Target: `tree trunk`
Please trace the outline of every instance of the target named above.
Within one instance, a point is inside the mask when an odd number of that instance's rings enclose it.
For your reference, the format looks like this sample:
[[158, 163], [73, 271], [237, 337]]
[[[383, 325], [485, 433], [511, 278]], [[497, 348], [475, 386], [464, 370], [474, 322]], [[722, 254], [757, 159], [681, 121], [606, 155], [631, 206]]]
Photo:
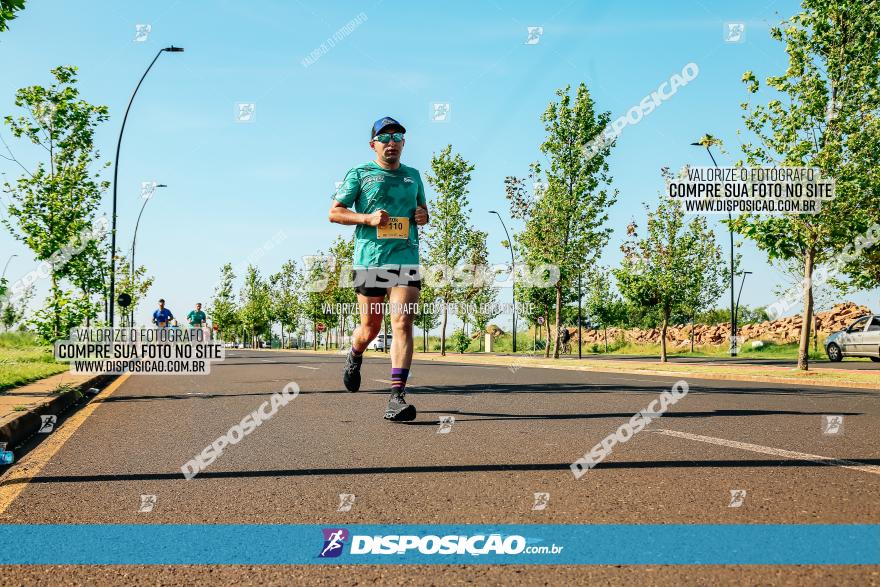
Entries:
[[668, 317], [665, 313], [661, 325], [660, 338], [661, 356], [660, 358], [661, 362], [667, 362], [666, 334], [667, 330], [668, 322]]
[[813, 339], [814, 353], [818, 353], [818, 331], [817, 318], [814, 312], [812, 321]]
[[548, 311], [545, 317], [545, 323], [547, 327], [545, 330], [545, 344], [544, 357], [549, 358], [551, 338], [550, 331], [550, 316]]
[[694, 330], [695, 326], [694, 324], [695, 320], [695, 316], [692, 312], [691, 322], [690, 341], [691, 353], [695, 352], [694, 351], [694, 346], [695, 342], [694, 340], [695, 336], [694, 335]]
[[802, 323], [799, 344], [798, 365], [798, 369], [805, 371], [809, 369], [809, 346], [810, 330], [813, 312], [812, 276], [815, 254], [814, 249], [807, 249], [804, 261], [804, 287], [803, 294], [804, 306], [802, 316]]
[[441, 327], [441, 357], [446, 355], [445, 345], [446, 337], [447, 315], [447, 307], [445, 303], [444, 304], [443, 313]]
[[562, 289], [560, 283], [556, 284], [556, 290], [555, 324], [554, 329], [555, 335], [553, 356], [554, 360], [559, 358], [560, 350], [560, 346], [559, 333], [561, 317]]
[[[59, 334], [60, 326], [60, 308], [57, 302], [58, 296], [57, 280], [53, 264], [51, 268], [52, 272], [51, 284], [53, 299], [53, 340], [58, 340], [60, 333]], [[111, 303], [115, 303], [112, 300]]]

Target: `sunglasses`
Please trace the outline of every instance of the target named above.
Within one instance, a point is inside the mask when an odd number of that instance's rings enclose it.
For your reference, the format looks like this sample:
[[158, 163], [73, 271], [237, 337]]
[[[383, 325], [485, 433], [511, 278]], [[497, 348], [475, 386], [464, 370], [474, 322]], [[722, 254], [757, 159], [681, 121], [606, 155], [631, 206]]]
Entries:
[[382, 133], [375, 136], [373, 140], [379, 141], [380, 143], [387, 144], [392, 140], [395, 142], [401, 142], [404, 138], [404, 133], [395, 133], [391, 134], [387, 133]]

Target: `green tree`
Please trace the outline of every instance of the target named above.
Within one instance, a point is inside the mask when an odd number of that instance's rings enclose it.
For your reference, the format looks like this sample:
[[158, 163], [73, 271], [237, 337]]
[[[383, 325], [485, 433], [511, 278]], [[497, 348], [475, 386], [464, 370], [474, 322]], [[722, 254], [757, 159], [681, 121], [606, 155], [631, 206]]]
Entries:
[[[666, 342], [666, 331], [671, 319], [686, 312], [689, 297], [690, 273], [698, 261], [697, 257], [706, 254], [706, 248], [714, 245], [714, 235], [706, 229], [705, 222], [696, 217], [686, 226], [684, 220], [684, 213], [680, 203], [663, 198], [654, 212], [648, 211], [646, 236], [639, 238], [635, 222], [627, 227], [627, 239], [621, 247], [624, 257], [619, 268], [613, 271], [618, 287], [625, 298], [638, 308], [656, 314], [660, 324], [661, 361], [667, 361]], [[717, 251], [717, 260], [721, 263], [720, 251]]]
[[[880, 3], [876, 0], [802, 0], [802, 11], [771, 29], [771, 37], [785, 45], [789, 65], [781, 75], [766, 77], [767, 104], [743, 103], [745, 127], [754, 136], [742, 146], [746, 163], [753, 166], [772, 165], [815, 167], [821, 170], [823, 177], [836, 180], [836, 199], [824, 203], [818, 214], [763, 217], [744, 215], [734, 220], [733, 227], [767, 253], [770, 259], [795, 259], [801, 264], [803, 304], [798, 363], [800, 369], [807, 370], [810, 332], [814, 307], [812, 280], [816, 266], [837, 257], [846, 246], [864, 234], [880, 213], [880, 178], [876, 174], [877, 154], [880, 149], [880, 102]], [[748, 70], [742, 77], [748, 92], [757, 98], [761, 89], [756, 75]]]
[[[695, 243], [696, 250], [692, 252], [691, 256], [693, 263], [683, 277], [684, 291], [682, 309], [689, 319], [691, 324], [690, 340], [691, 352], [694, 352], [694, 330], [695, 318], [698, 313], [713, 306], [725, 290], [725, 283], [729, 281], [730, 270], [725, 266], [721, 248], [717, 243], [713, 229], [709, 229], [706, 218], [697, 216], [691, 222], [691, 230], [696, 234], [705, 235], [705, 240]], [[741, 324], [740, 320], [736, 320], [736, 324]], [[734, 263], [739, 264], [737, 259]]]
[[428, 335], [429, 331], [439, 325], [439, 320], [440, 312], [433, 303], [437, 300], [437, 295], [432, 285], [423, 279], [420, 294], [420, 302], [418, 307], [418, 311], [414, 318], [414, 324], [422, 329], [422, 335], [423, 339], [422, 348], [423, 353], [428, 351]]
[[261, 276], [258, 269], [252, 265], [248, 265], [245, 276], [243, 285], [239, 295], [240, 303], [238, 314], [238, 319], [245, 332], [247, 332], [252, 342], [255, 346], [259, 334], [267, 332], [270, 326], [270, 298], [268, 285]]
[[0, 32], [8, 30], [9, 21], [13, 20], [16, 16], [16, 12], [23, 10], [25, 5], [25, 0], [0, 0]]
[[488, 263], [487, 232], [474, 229], [467, 234], [467, 247], [465, 257], [470, 281], [463, 284], [460, 297], [460, 301], [469, 309], [463, 314], [463, 318], [473, 325], [475, 331], [479, 333], [479, 344], [482, 351], [483, 337], [490, 320], [499, 314], [496, 303], [499, 290], [494, 286], [494, 274], [488, 274]]
[[273, 310], [273, 314], [280, 324], [282, 345], [284, 346], [285, 328], [289, 335], [296, 327], [302, 306], [300, 295], [302, 283], [302, 275], [294, 260], [288, 260], [281, 268], [279, 272], [271, 276], [270, 280]]
[[585, 303], [586, 311], [591, 321], [603, 328], [605, 352], [608, 353], [608, 344], [607, 331], [608, 327], [620, 326], [626, 318], [626, 304], [612, 287], [612, 276], [610, 270], [601, 266], [596, 266], [589, 273], [586, 280], [587, 292]]
[[154, 277], [148, 276], [146, 267], [142, 265], [137, 267], [132, 274], [131, 265], [127, 257], [123, 255], [118, 257], [116, 262], [118, 291], [126, 293], [131, 296], [131, 304], [127, 309], [117, 305], [116, 311], [119, 316], [128, 316], [130, 312], [133, 316], [138, 306], [154, 283]]
[[[507, 184], [512, 214], [525, 220], [525, 230], [515, 237], [527, 251], [530, 264], [551, 264], [559, 269], [559, 278], [555, 285], [555, 322], [553, 332], [558, 333], [567, 296], [581, 274], [597, 260], [611, 233], [611, 229], [605, 227], [608, 208], [616, 202], [617, 191], [609, 189], [612, 181], [606, 161], [612, 145], [608, 144], [591, 153], [583, 147], [601, 135], [610, 121], [610, 112], [596, 112], [594, 102], [585, 84], [577, 86], [573, 102], [569, 86], [556, 91], [558, 101], [551, 101], [541, 118], [547, 135], [539, 150], [550, 160], [544, 171], [539, 163], [532, 164], [532, 178], [541, 179], [541, 188], [531, 201], [522, 199], [523, 191], [508, 179]], [[553, 356], [559, 358], [560, 344], [555, 336]]]
[[[554, 311], [556, 300], [556, 291], [554, 287], [548, 287], [540, 285], [526, 284], [515, 284], [515, 298], [517, 302], [519, 315], [523, 316], [535, 330], [535, 337], [539, 328], [544, 338], [543, 348], [545, 357], [549, 357], [551, 338], [550, 318]], [[538, 268], [530, 264], [523, 263], [527, 270], [534, 275]], [[549, 272], [545, 270], [542, 276], [545, 280], [549, 280]], [[543, 324], [539, 326], [539, 318], [543, 318]], [[533, 346], [538, 347], [537, 342]]]
[[[331, 305], [333, 301], [333, 296], [338, 284], [336, 277], [338, 273], [335, 257], [319, 251], [316, 255], [304, 257], [305, 265], [303, 272], [305, 295], [303, 301], [303, 316], [309, 322], [313, 337], [313, 346], [317, 349], [318, 340], [317, 323], [322, 322], [326, 324], [333, 317]], [[325, 341], [329, 340], [329, 331], [327, 331]]]
[[62, 339], [67, 339], [72, 329], [83, 324], [89, 316], [93, 316], [96, 311], [94, 302], [72, 291], [59, 288], [54, 288], [50, 293], [47, 305], [37, 310], [28, 322], [34, 329], [39, 337], [46, 342], [52, 342]]
[[4, 278], [0, 280], [0, 323], [2, 323], [5, 331], [7, 331], [24, 319], [29, 301], [34, 297], [34, 285], [26, 287], [18, 296], [7, 296], [8, 290], [8, 281]]
[[468, 187], [474, 167], [458, 154], [452, 155], [452, 145], [448, 145], [440, 153], [433, 156], [431, 162], [431, 170], [426, 176], [428, 182], [437, 193], [437, 197], [431, 200], [432, 217], [425, 234], [427, 260], [435, 268], [439, 266], [445, 267], [442, 283], [434, 288], [434, 293], [443, 304], [441, 312], [441, 354], [446, 355], [446, 330], [448, 319], [448, 304], [458, 300], [460, 293], [451, 279], [451, 272], [465, 259], [468, 252], [469, 236], [473, 230], [468, 222], [471, 214], [468, 196]]
[[236, 277], [231, 263], [225, 263], [221, 270], [221, 279], [214, 292], [214, 296], [206, 310], [218, 332], [218, 337], [222, 340], [228, 336], [235, 333], [240, 325], [238, 321], [238, 309], [234, 293], [234, 282]]
[[[64, 66], [51, 70], [56, 82], [47, 88], [35, 85], [16, 91], [15, 105], [28, 113], [15, 118], [7, 115], [4, 120], [15, 138], [23, 138], [40, 147], [46, 158], [36, 163], [32, 170], [20, 162], [9, 149], [9, 158], [25, 172], [15, 183], [4, 182], [4, 191], [11, 195], [7, 210], [10, 217], [3, 221], [14, 237], [23, 242], [33, 251], [38, 261], [49, 261], [51, 285], [47, 309], [39, 314], [41, 320], [50, 320], [48, 332], [56, 339], [69, 329], [66, 325], [83, 310], [82, 319], [87, 319], [93, 306], [88, 300], [88, 287], [80, 300], [74, 304], [70, 295], [62, 292], [61, 281], [65, 278], [83, 278], [75, 270], [88, 266], [88, 261], [98, 250], [93, 243], [83, 242], [84, 234], [94, 234], [95, 216], [102, 193], [108, 186], [91, 167], [100, 159], [94, 144], [94, 134], [98, 125], [108, 119], [107, 106], [96, 106], [80, 99], [76, 83], [76, 67]], [[66, 250], [79, 250], [69, 259], [84, 258], [82, 263], [59, 260], [59, 253]]]
[[[331, 245], [329, 253], [333, 258], [333, 267], [332, 280], [330, 286], [326, 292], [327, 303], [333, 304], [333, 309], [338, 304], [357, 304], [357, 296], [353, 287], [348, 286], [354, 261], [354, 239], [353, 235], [347, 239], [337, 236]], [[336, 331], [337, 346], [341, 348], [341, 342], [352, 324], [345, 313], [338, 313], [334, 311], [331, 316], [331, 320], [328, 324], [328, 329], [332, 326]]]

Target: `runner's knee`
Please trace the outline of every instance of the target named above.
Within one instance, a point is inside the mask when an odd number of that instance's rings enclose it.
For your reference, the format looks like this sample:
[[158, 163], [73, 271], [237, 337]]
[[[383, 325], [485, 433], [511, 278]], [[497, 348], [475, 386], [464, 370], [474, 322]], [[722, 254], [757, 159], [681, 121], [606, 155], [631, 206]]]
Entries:
[[371, 339], [376, 337], [382, 329], [382, 323], [381, 318], [377, 320], [370, 320], [361, 324], [361, 328], [366, 335]]

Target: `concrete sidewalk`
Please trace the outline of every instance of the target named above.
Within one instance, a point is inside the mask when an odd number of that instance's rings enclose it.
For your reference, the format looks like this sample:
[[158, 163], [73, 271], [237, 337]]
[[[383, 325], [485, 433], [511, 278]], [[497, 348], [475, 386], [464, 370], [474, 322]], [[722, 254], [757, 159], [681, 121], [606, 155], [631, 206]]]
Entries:
[[63, 412], [83, 396], [79, 391], [84, 391], [101, 380], [105, 376], [85, 375], [76, 375], [65, 372], [0, 393], [0, 443], [6, 442], [10, 449], [15, 447], [35, 433], [42, 425], [41, 415], [58, 414]]

